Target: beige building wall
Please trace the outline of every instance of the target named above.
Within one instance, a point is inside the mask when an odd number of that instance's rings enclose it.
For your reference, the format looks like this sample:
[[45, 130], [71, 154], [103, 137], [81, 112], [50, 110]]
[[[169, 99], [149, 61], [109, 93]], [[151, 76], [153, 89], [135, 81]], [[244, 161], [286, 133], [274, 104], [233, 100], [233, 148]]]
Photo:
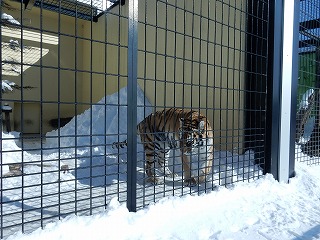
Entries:
[[[209, 0], [197, 1], [178, 1], [178, 7], [174, 7], [176, 1], [172, 0], [166, 4], [160, 1], [139, 1], [138, 68], [138, 82], [152, 104], [158, 109], [165, 107], [172, 107], [199, 108], [201, 112], [207, 114], [215, 130], [216, 148], [242, 152], [244, 139], [244, 99], [245, 43], [245, 1], [230, 1], [228, 5]], [[115, 7], [104, 17], [100, 18], [98, 24], [85, 23], [85, 36], [102, 42], [107, 41], [106, 45], [95, 43], [84, 43], [84, 68], [103, 73], [107, 69], [105, 77], [103, 74], [95, 76], [88, 74], [84, 77], [83, 96], [86, 102], [98, 102], [104, 95], [113, 93], [126, 84], [127, 66], [127, 25], [128, 4]]]
[[[82, 91], [83, 95], [83, 101], [87, 103], [95, 103], [105, 96], [117, 92], [119, 88], [126, 86], [127, 82], [127, 47], [128, 29], [127, 22], [128, 4], [121, 7], [117, 6], [110, 10], [110, 12], [105, 15], [100, 17], [97, 23], [92, 23], [88, 21], [84, 23], [84, 37], [88, 39], [93, 39], [93, 42], [88, 41], [84, 42], [83, 49], [83, 69], [88, 72], [83, 75], [83, 87]], [[90, 74], [90, 72], [94, 72], [94, 74]]]
[[245, 6], [244, 1], [228, 1], [229, 6], [218, 1], [205, 0], [201, 1], [177, 1], [171, 0], [166, 4], [160, 1], [156, 5], [149, 2], [139, 1], [139, 50], [139, 84], [145, 88], [146, 97], [157, 107], [170, 106], [200, 109], [200, 111], [207, 115], [214, 129], [215, 143], [218, 149], [226, 149], [237, 152], [241, 152], [244, 146], [244, 99], [245, 43]]
[[[207, 0], [199, 1], [178, 1], [170, 0], [167, 5], [161, 1], [139, 1], [138, 82], [153, 105], [159, 109], [165, 107], [175, 107], [198, 108], [208, 116], [214, 128], [217, 149], [225, 149], [242, 152], [244, 138], [244, 97], [245, 43], [245, 1], [230, 0], [228, 4], [223, 5], [220, 1]], [[64, 102], [60, 105], [60, 117], [74, 116], [75, 112], [74, 102], [79, 102], [77, 109], [78, 114], [97, 102], [106, 95], [111, 94], [127, 84], [127, 70], [128, 4], [122, 6], [117, 6], [105, 15], [100, 17], [97, 23], [79, 20], [61, 15], [60, 22], [57, 14], [43, 10], [42, 24], [40, 20], [40, 9], [34, 8], [30, 11], [24, 11], [24, 18], [31, 19], [32, 26], [39, 27], [41, 23], [43, 28], [56, 32], [60, 31], [70, 36], [59, 35], [60, 42], [58, 46], [42, 44], [49, 49], [49, 53], [42, 58], [42, 65], [65, 68], [65, 71], [53, 69], [49, 67], [41, 70], [36, 67], [32, 67], [25, 71], [22, 77], [7, 78], [19, 83], [23, 79], [24, 85], [38, 86], [34, 90], [24, 90], [24, 101], [50, 101], [43, 104], [43, 121], [58, 117], [58, 108], [57, 101]], [[9, 95], [13, 99], [20, 100], [20, 92]], [[15, 126], [19, 125], [19, 114], [15, 114]], [[84, 38], [75, 40], [75, 34]], [[40, 79], [42, 79], [42, 96], [40, 89]], [[176, 1], [178, 6], [174, 7]], [[51, 129], [47, 127], [45, 131]]]
[[[24, 89], [22, 92], [17, 90], [11, 93], [7, 93], [3, 95], [3, 101], [8, 103], [13, 108], [12, 119], [13, 130], [28, 133], [40, 133], [40, 110], [42, 113], [42, 127], [43, 133], [52, 130], [49, 120], [59, 117], [71, 117], [75, 115], [75, 109], [74, 102], [82, 100], [82, 73], [76, 73], [76, 69], [82, 66], [82, 57], [83, 43], [79, 40], [75, 49], [75, 34], [82, 37], [84, 29], [82, 20], [77, 20], [77, 27], [76, 27], [74, 18], [61, 15], [59, 17], [57, 13], [44, 10], [40, 12], [40, 8], [34, 7], [30, 10], [21, 10], [20, 3], [10, 2], [10, 4], [17, 9], [11, 11], [4, 8], [2, 10], [24, 24], [24, 29], [32, 32], [37, 36], [40, 32], [34, 29], [44, 29], [43, 33], [51, 36], [54, 42], [58, 39], [58, 44], [54, 44], [44, 42], [40, 43], [36, 36], [34, 40], [18, 39], [7, 36], [2, 36], [2, 42], [8, 42], [12, 39], [17, 40], [24, 46], [41, 48], [45, 51], [50, 51], [32, 66], [27, 69], [19, 76], [2, 75], [2, 79], [7, 79], [14, 82], [19, 85], [35, 87], [32, 89]], [[23, 124], [20, 121], [23, 112]], [[2, 60], [6, 59], [6, 56], [2, 55]], [[21, 22], [21, 11], [23, 20]], [[19, 31], [17, 28], [12, 31]], [[21, 100], [25, 101], [22, 105]], [[43, 66], [41, 69], [39, 65]]]

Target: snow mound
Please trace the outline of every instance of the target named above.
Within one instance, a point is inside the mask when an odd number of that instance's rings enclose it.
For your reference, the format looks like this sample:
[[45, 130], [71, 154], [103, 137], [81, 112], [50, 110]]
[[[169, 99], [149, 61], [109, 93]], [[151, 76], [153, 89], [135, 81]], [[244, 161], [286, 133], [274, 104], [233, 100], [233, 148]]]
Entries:
[[118, 203], [114, 198], [110, 203], [105, 212], [88, 217], [82, 216], [71, 216], [57, 222], [48, 224], [43, 230], [39, 228], [30, 235], [18, 233], [8, 238], [8, 240], [18, 240], [57, 239], [64, 240], [75, 239], [79, 240], [86, 239], [170, 239], [193, 239], [197, 240], [212, 239], [238, 239], [242, 240], [253, 239], [261, 240], [270, 239], [318, 239], [320, 230], [319, 224], [320, 202], [320, 187], [319, 166], [309, 167], [297, 162], [297, 176], [290, 180], [290, 184], [280, 183], [274, 180], [271, 175], [267, 175], [249, 184], [245, 183], [237, 183], [231, 188], [218, 187], [216, 191], [198, 196], [172, 197], [162, 199], [157, 203], [135, 213], [128, 212], [125, 205]]
[[13, 90], [12, 86], [13, 88], [16, 84], [14, 82], [7, 80], [2, 80], [2, 91], [5, 92], [9, 91], [13, 91]]
[[1, 19], [9, 22], [13, 24], [20, 25], [20, 22], [15, 19], [10, 15], [6, 13], [2, 13], [1, 15]]
[[[47, 139], [46, 146], [47, 148], [66, 147], [76, 147], [81, 150], [89, 151], [92, 146], [96, 146], [95, 150], [105, 154], [105, 147], [112, 152], [111, 145], [113, 142], [126, 139], [127, 129], [127, 87], [124, 87], [118, 92], [103, 98], [97, 103], [92, 105], [90, 109], [87, 110], [83, 113], [73, 118], [68, 124], [61, 128], [53, 131], [46, 134]], [[143, 91], [138, 86], [137, 91], [137, 121], [138, 123], [144, 119], [148, 115], [153, 111], [150, 103], [144, 95]]]

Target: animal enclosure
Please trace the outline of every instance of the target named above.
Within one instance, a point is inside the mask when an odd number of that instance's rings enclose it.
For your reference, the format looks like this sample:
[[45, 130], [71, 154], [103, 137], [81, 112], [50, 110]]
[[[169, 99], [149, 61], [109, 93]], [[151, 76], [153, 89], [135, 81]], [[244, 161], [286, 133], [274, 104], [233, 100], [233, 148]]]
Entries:
[[[2, 90], [1, 95], [2, 117], [0, 198], [0, 237], [4, 238], [17, 231], [28, 232], [71, 214], [88, 215], [103, 211], [113, 197], [126, 204], [130, 210], [140, 209], [167, 196], [182, 196], [188, 194], [200, 194], [212, 191], [218, 186], [256, 179], [270, 171], [270, 160], [267, 156], [269, 147], [266, 143], [269, 135], [268, 117], [272, 92], [269, 83], [272, 79], [270, 60], [272, 54], [274, 2], [265, 0], [210, 0], [188, 1], [166, 0], [149, 1], [63, 0], [59, 1], [38, 0], [34, 1], [2, 1], [1, 36]], [[136, 126], [153, 112], [179, 108], [186, 112], [194, 110], [193, 124], [188, 115], [163, 115], [142, 128], [139, 136]], [[157, 184], [149, 183], [146, 163], [150, 163], [151, 170], [160, 165], [154, 173], [159, 180]], [[186, 148], [184, 142], [193, 146], [193, 150], [186, 154], [190, 161], [186, 166], [181, 157]], [[153, 145], [153, 156], [147, 161], [145, 143]], [[156, 155], [163, 151], [167, 153], [164, 166], [156, 159]], [[158, 125], [176, 126], [165, 131], [155, 130], [156, 120]], [[204, 181], [197, 182], [204, 170], [203, 163], [210, 171], [204, 173]], [[173, 174], [169, 176], [162, 173], [167, 167]], [[188, 177], [194, 177], [192, 184], [185, 184]], [[153, 137], [147, 139], [147, 128]], [[213, 153], [212, 167], [208, 160]], [[203, 115], [208, 122], [201, 123]], [[122, 147], [112, 147], [123, 142]], [[184, 175], [190, 171], [191, 176]]]

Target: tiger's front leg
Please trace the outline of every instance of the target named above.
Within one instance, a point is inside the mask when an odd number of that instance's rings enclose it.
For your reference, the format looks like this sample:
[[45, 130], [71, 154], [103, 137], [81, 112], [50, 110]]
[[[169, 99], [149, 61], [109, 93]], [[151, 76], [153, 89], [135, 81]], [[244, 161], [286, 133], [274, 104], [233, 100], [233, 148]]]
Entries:
[[197, 184], [197, 182], [194, 177], [191, 177], [191, 170], [189, 157], [187, 156], [182, 152], [181, 155], [182, 162], [183, 168], [184, 180], [185, 186], [193, 186]]
[[206, 164], [202, 165], [202, 166], [199, 172], [200, 172], [198, 179], [198, 183], [201, 183], [205, 182], [206, 177], [208, 176], [212, 168], [213, 157], [213, 153], [211, 152], [207, 154], [201, 154], [200, 156], [200, 160], [203, 164], [203, 162]]

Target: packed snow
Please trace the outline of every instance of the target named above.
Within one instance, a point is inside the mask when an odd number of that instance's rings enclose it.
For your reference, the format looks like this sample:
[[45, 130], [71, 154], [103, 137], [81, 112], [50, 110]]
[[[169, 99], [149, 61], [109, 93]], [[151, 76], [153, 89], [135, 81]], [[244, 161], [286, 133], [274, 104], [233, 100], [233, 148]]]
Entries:
[[2, 13], [1, 15], [1, 19], [4, 21], [7, 21], [12, 24], [19, 25], [20, 25], [20, 22], [15, 19], [15, 18], [10, 15], [6, 13]]
[[1, 81], [2, 85], [2, 92], [4, 92], [13, 91], [13, 87], [17, 85], [13, 82], [8, 80], [3, 80]]
[[[28, 210], [24, 215], [26, 219], [29, 215], [33, 219], [47, 218], [44, 222], [44, 230], [40, 229], [37, 222], [22, 235], [19, 226], [6, 229], [6, 234], [10, 233], [9, 239], [115, 239], [311, 239], [320, 235], [320, 222], [318, 218], [320, 211], [320, 185], [319, 166], [308, 166], [296, 161], [297, 176], [291, 179], [289, 184], [276, 182], [271, 175], [262, 176], [262, 171], [254, 162], [254, 153], [249, 151], [242, 155], [225, 151], [216, 151], [211, 182], [213, 191], [206, 194], [200, 194], [205, 191], [201, 186], [184, 190], [193, 196], [183, 194], [181, 178], [175, 179], [175, 184], [170, 184], [173, 178], [158, 186], [145, 185], [140, 178], [137, 185], [137, 196], [150, 206], [133, 213], [128, 212], [124, 202], [126, 198], [126, 153], [111, 149], [111, 142], [126, 139], [126, 97], [127, 89], [123, 88], [119, 92], [104, 98], [85, 112], [75, 117], [64, 127], [47, 134], [46, 139], [40, 142], [19, 142], [19, 133], [2, 133], [2, 176], [10, 173], [9, 165], [24, 163], [23, 172], [30, 175], [2, 178], [2, 204], [3, 215], [2, 220], [4, 224], [19, 224], [21, 216], [19, 213], [21, 209]], [[103, 197], [102, 203], [97, 201], [92, 203], [92, 207], [97, 207], [92, 216], [74, 215], [67, 214], [74, 208], [73, 202], [77, 200], [78, 212], [89, 207], [78, 199], [86, 198], [92, 193]], [[152, 111], [151, 105], [143, 94], [142, 90], [138, 88], [137, 96], [138, 104], [138, 111], [137, 122], [141, 120]], [[143, 176], [143, 160], [138, 163], [138, 176]], [[55, 221], [49, 217], [56, 216], [58, 210], [63, 218]], [[60, 168], [67, 165], [70, 170], [62, 174]], [[296, 156], [308, 158], [299, 151]], [[58, 200], [64, 203], [60, 206], [55, 206]], [[143, 159], [141, 147], [138, 156]], [[220, 186], [228, 183], [234, 183], [226, 187]], [[157, 191], [162, 193], [152, 198]], [[105, 210], [104, 200], [108, 202]], [[141, 197], [150, 195], [150, 199]], [[143, 205], [138, 201], [138, 207]], [[21, 202], [22, 195], [25, 200]], [[43, 210], [39, 211], [41, 205]], [[41, 188], [40, 183], [44, 184]]]
[[161, 200], [157, 203], [135, 213], [128, 212], [125, 205], [118, 203], [116, 199], [112, 200], [105, 211], [92, 216], [69, 216], [62, 220], [48, 224], [43, 230], [39, 229], [30, 234], [24, 234], [18, 233], [9, 237], [8, 240], [64, 239], [68, 240], [73, 239], [174, 239], [244, 239], [248, 240], [269, 239], [277, 239], [281, 240], [292, 239], [320, 239], [320, 222], [319, 218], [320, 212], [320, 166], [308, 166], [302, 163], [296, 162], [297, 176], [291, 179], [289, 184], [276, 182], [270, 174], [250, 183], [237, 183], [228, 188], [218, 187], [214, 192], [197, 196], [169, 197]]

